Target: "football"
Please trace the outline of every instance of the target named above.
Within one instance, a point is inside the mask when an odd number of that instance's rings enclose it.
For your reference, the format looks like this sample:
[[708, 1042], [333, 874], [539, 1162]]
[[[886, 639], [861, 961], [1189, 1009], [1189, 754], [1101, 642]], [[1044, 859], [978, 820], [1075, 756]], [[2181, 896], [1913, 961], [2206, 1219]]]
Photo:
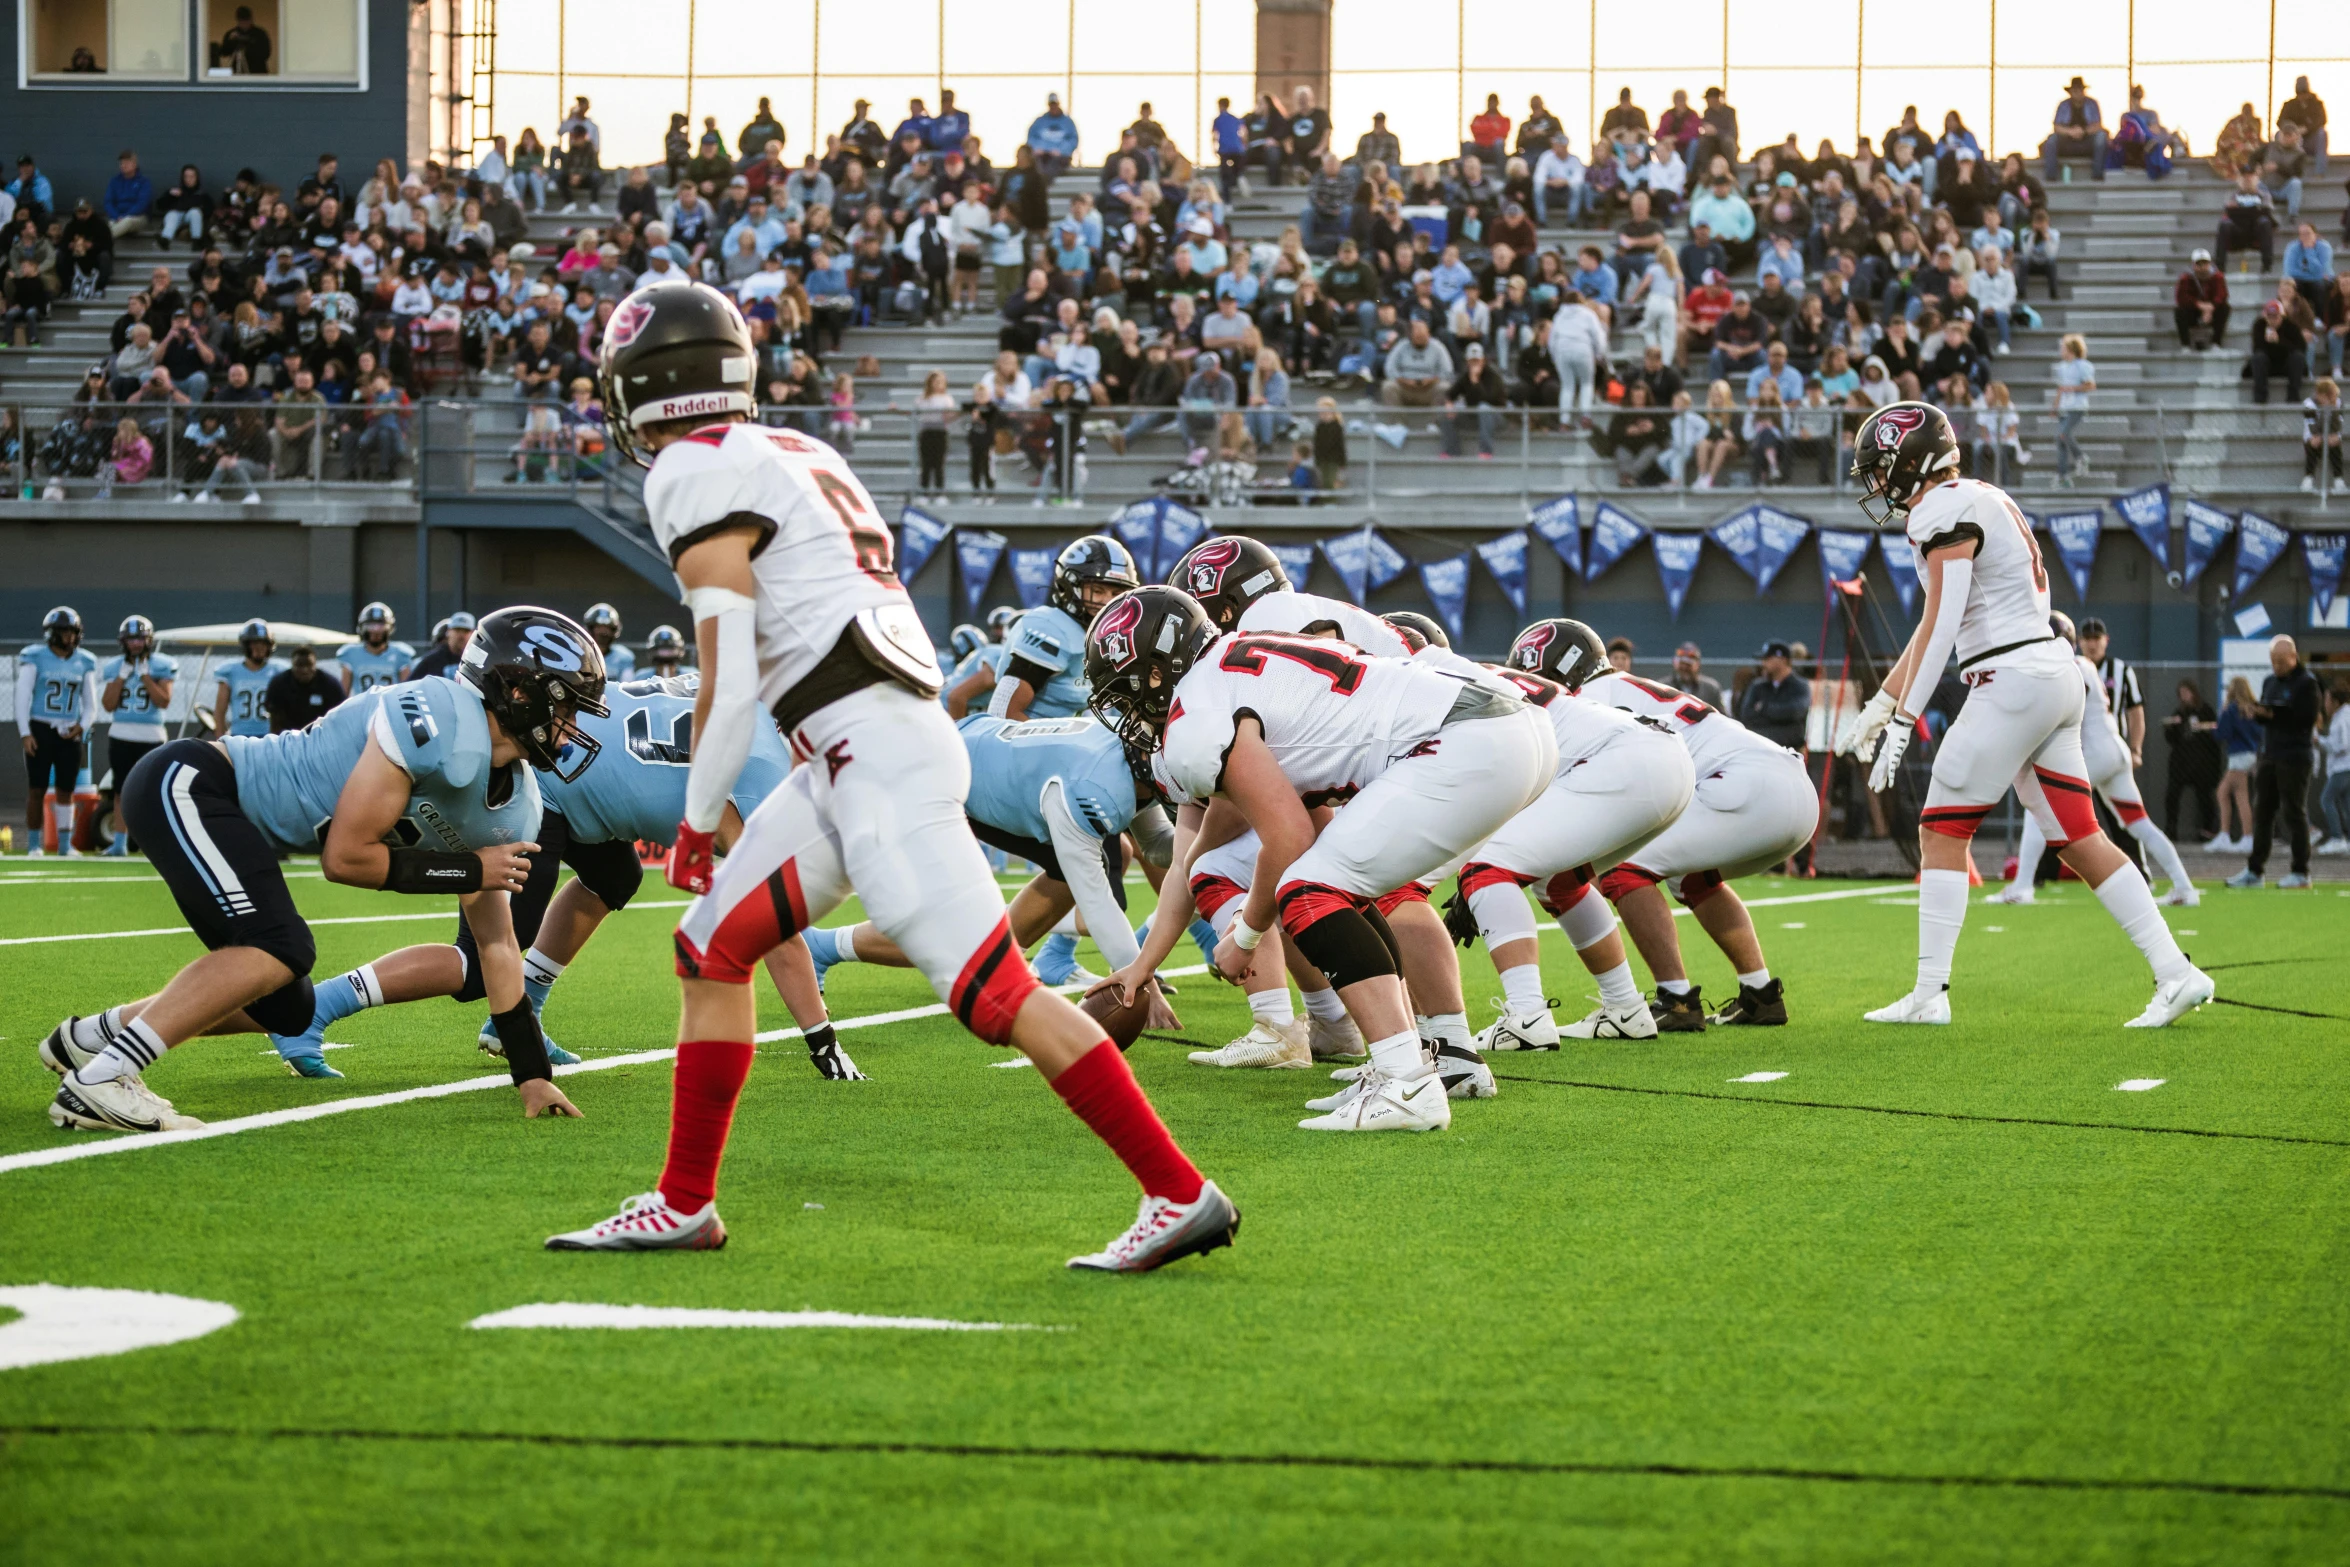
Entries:
[[1081, 1010], [1098, 1022], [1121, 1051], [1128, 1050], [1144, 1029], [1150, 1008], [1150, 998], [1147, 992], [1138, 992], [1131, 1006], [1120, 1004], [1118, 989], [1105, 988], [1081, 1000]]

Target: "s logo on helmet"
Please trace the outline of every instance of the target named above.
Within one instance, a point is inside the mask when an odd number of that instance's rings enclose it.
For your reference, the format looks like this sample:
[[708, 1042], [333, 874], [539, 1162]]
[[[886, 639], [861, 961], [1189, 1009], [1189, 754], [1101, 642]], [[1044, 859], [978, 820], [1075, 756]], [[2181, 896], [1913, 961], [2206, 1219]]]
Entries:
[[634, 341], [653, 317], [654, 311], [652, 304], [640, 297], [631, 296], [621, 302], [606, 327], [606, 340], [613, 349], [624, 348]]
[[1189, 591], [1196, 597], [1207, 598], [1219, 592], [1224, 574], [1240, 557], [1239, 543], [1228, 539], [1218, 539], [1205, 544], [1193, 553], [1187, 574]]
[[1125, 598], [1111, 606], [1096, 622], [1092, 635], [1103, 656], [1117, 669], [1125, 669], [1136, 657], [1135, 633], [1142, 617], [1142, 604], [1138, 598]]
[[1874, 443], [1883, 451], [1895, 451], [1906, 436], [1922, 427], [1925, 415], [1919, 410], [1907, 408], [1893, 408], [1879, 414]]
[[1538, 671], [1542, 666], [1544, 654], [1556, 634], [1553, 627], [1543, 625], [1533, 628], [1514, 645], [1510, 654], [1510, 662], [1519, 668], [1530, 671]]
[[566, 672], [579, 672], [584, 666], [580, 653], [571, 637], [554, 626], [535, 624], [525, 628], [521, 641], [524, 649], [533, 655], [543, 669]]

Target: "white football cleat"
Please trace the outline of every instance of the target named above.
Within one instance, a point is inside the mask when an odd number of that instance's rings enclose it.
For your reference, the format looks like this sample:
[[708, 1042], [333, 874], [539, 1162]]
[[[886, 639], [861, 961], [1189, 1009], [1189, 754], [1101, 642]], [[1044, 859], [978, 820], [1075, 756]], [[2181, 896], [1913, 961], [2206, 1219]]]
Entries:
[[84, 1020], [78, 1016], [70, 1016], [52, 1030], [39, 1046], [37, 1052], [42, 1065], [54, 1074], [61, 1077], [86, 1065], [100, 1053], [81, 1046], [74, 1040], [74, 1026]]
[[2190, 883], [2178, 883], [2173, 885], [2157, 900], [2158, 906], [2198, 908], [2201, 900], [2199, 890]]
[[1639, 1000], [1630, 1007], [1618, 1010], [1602, 1005], [1583, 1018], [1558, 1030], [1560, 1036], [1585, 1040], [1608, 1039], [1646, 1040], [1656, 1038], [1659, 1033], [1657, 1021], [1645, 1000]]
[[47, 1115], [59, 1129], [109, 1130], [142, 1133], [199, 1129], [205, 1124], [201, 1120], [181, 1114], [146, 1087], [135, 1074], [89, 1084], [70, 1073], [63, 1076]]
[[1448, 1128], [1451, 1122], [1450, 1099], [1443, 1079], [1434, 1070], [1424, 1070], [1410, 1079], [1398, 1079], [1374, 1070], [1358, 1080], [1342, 1102], [1321, 1115], [1299, 1121], [1300, 1129], [1337, 1132], [1424, 1131]]
[[636, 1251], [659, 1249], [722, 1249], [729, 1238], [712, 1202], [693, 1214], [680, 1214], [658, 1190], [628, 1198], [616, 1215], [586, 1229], [549, 1236], [543, 1245], [549, 1250]]
[[1490, 1025], [1476, 1036], [1474, 1047], [1479, 1052], [1517, 1051], [1554, 1051], [1559, 1049], [1560, 1030], [1551, 1012], [1547, 1008], [1524, 1014], [1515, 1014], [1505, 1011]]
[[1359, 1028], [1350, 1017], [1343, 1017], [1333, 1022], [1309, 1015], [1307, 1020], [1309, 1048], [1314, 1060], [1357, 1059], [1365, 1057], [1367, 1053]]
[[1491, 1070], [1472, 1048], [1439, 1042], [1435, 1052], [1435, 1069], [1444, 1083], [1448, 1097], [1455, 1099], [1489, 1099], [1498, 1096], [1498, 1085]]
[[1221, 1068], [1306, 1069], [1313, 1063], [1305, 1025], [1297, 1020], [1277, 1026], [1257, 1021], [1247, 1033], [1217, 1049], [1191, 1051], [1187, 1059], [1197, 1064]]
[[2216, 992], [2215, 982], [2201, 970], [2190, 968], [2188, 973], [2158, 987], [2153, 997], [2139, 1016], [2123, 1026], [2131, 1028], [2161, 1028], [2214, 999]]
[[1164, 1197], [1144, 1196], [1135, 1223], [1100, 1252], [1069, 1259], [1066, 1266], [1075, 1271], [1147, 1272], [1184, 1257], [1202, 1254], [1233, 1243], [1242, 1218], [1238, 1209], [1212, 1182], [1204, 1182], [1199, 1194], [1190, 1204], [1178, 1204]]
[[1893, 1004], [1865, 1013], [1865, 1020], [1878, 1023], [1946, 1025], [1952, 1020], [1946, 988], [1931, 995], [1921, 995], [1914, 991]]
[[1985, 903], [2000, 905], [2033, 905], [2036, 901], [2036, 895], [2032, 886], [2011, 884], [1986, 897]]

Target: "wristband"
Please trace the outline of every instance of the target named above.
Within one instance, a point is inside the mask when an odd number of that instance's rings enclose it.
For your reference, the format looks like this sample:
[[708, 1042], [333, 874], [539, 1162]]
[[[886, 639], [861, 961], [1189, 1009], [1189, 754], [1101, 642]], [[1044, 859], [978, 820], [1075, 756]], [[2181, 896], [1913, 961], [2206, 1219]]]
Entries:
[[1266, 932], [1250, 926], [1242, 916], [1236, 916], [1228, 933], [1240, 949], [1245, 952], [1253, 952], [1259, 946]]
[[517, 1086], [531, 1079], [551, 1080], [552, 1070], [537, 1015], [526, 997], [514, 1007], [491, 1018], [513, 1081]]
[[469, 893], [482, 889], [482, 861], [474, 853], [410, 848], [391, 848], [383, 890], [410, 894]]

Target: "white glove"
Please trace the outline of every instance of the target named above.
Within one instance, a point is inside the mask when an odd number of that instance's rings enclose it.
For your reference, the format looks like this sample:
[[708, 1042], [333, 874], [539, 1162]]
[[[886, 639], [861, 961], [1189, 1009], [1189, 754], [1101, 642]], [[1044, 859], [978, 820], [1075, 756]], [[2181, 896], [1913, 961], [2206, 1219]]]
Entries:
[[1914, 722], [1901, 715], [1895, 715], [1901, 720], [1884, 728], [1882, 743], [1878, 746], [1869, 782], [1872, 792], [1883, 793], [1892, 788], [1903, 756], [1915, 731]]
[[1834, 750], [1841, 755], [1856, 755], [1864, 761], [1868, 758], [1878, 735], [1888, 726], [1897, 709], [1897, 699], [1886, 689], [1881, 688], [1865, 705], [1847, 717], [1836, 739]]

